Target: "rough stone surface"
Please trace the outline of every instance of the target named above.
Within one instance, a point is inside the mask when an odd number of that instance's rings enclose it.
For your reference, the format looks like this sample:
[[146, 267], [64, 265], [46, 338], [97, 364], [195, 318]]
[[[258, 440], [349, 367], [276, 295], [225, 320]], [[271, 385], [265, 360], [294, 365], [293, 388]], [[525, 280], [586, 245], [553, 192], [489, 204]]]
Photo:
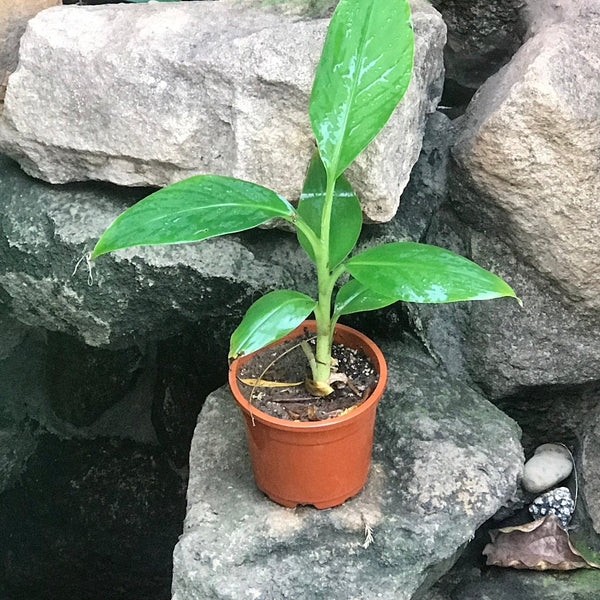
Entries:
[[27, 22], [39, 12], [44, 9], [61, 4], [61, 0], [0, 0], [0, 80], [4, 77], [6, 73], [14, 71], [16, 67], [20, 39], [25, 30]]
[[[244, 178], [270, 187], [294, 201], [298, 196], [313, 146], [308, 115], [308, 98], [328, 19], [301, 19], [221, 2], [189, 2], [87, 7], [68, 6], [56, 8], [31, 21], [22, 42], [19, 67], [10, 79], [0, 129], [1, 149], [18, 160], [28, 173], [54, 183], [95, 179], [131, 186], [162, 185], [199, 172], [212, 172]], [[423, 0], [414, 0], [413, 20], [416, 33], [414, 78], [404, 100], [376, 140], [348, 171], [362, 202], [366, 217], [375, 221], [388, 221], [396, 212], [398, 200], [419, 152], [426, 114], [433, 111], [441, 94], [443, 71], [442, 49], [445, 41], [445, 27], [439, 13]]]
[[[426, 588], [448, 569], [477, 527], [513, 495], [523, 462], [518, 427], [471, 389], [449, 378], [407, 340], [406, 345], [384, 347], [390, 369], [389, 385], [378, 412], [372, 470], [366, 488], [355, 498], [336, 508], [322, 512], [307, 506], [288, 510], [269, 501], [254, 487], [240, 415], [227, 388], [221, 388], [210, 396], [200, 416], [191, 451], [187, 514], [183, 532], [174, 554], [173, 600], [214, 600], [222, 598], [289, 598], [346, 600], [350, 598], [402, 600], [412, 598], [417, 590]], [[365, 547], [365, 526], [372, 529], [373, 542]]]
[[133, 388], [144, 366], [144, 359], [139, 349], [131, 348], [120, 351], [92, 348], [67, 336], [54, 333], [48, 335], [47, 341], [48, 353], [51, 358], [51, 363], [47, 370], [47, 382], [51, 409], [57, 417], [77, 427], [90, 425], [117, 402], [123, 399]]
[[444, 600], [541, 600], [596, 600], [600, 586], [600, 571], [582, 570], [567, 573], [518, 571], [509, 569], [494, 568], [489, 570], [481, 579], [466, 583], [456, 589], [449, 595], [443, 596]]
[[[37, 406], [37, 402], [42, 395], [43, 365], [38, 352], [25, 353], [21, 350], [25, 347], [39, 347], [43, 341], [33, 336], [19, 336], [19, 341], [11, 345], [11, 351], [0, 357], [0, 494], [14, 484], [25, 469], [26, 461], [36, 449], [37, 445], [35, 420], [31, 419], [32, 406]], [[6, 327], [14, 321], [5, 317], [2, 322]], [[9, 334], [12, 328], [8, 327]]]
[[3, 307], [0, 303], [0, 330], [2, 331], [2, 335], [0, 338], [0, 360], [6, 359], [18, 345], [22, 342], [28, 331], [28, 328], [6, 314], [2, 314], [3, 310]]
[[[424, 141], [424, 151], [413, 172], [411, 183], [403, 195], [397, 219], [377, 228], [381, 235], [391, 232], [384, 240], [411, 239], [439, 245], [463, 254], [506, 279], [524, 302], [523, 309], [509, 299], [433, 306], [397, 304], [385, 312], [385, 320], [402, 320], [397, 314], [406, 310], [411, 326], [427, 346], [456, 376], [469, 378], [495, 399], [511, 396], [524, 396], [534, 387], [557, 386], [554, 392], [540, 391], [536, 407], [548, 393], [557, 402], [565, 386], [585, 385], [597, 380], [600, 367], [600, 311], [580, 302], [575, 302], [561, 292], [545, 273], [530, 265], [507, 236], [495, 231], [500, 227], [509, 227], [505, 218], [478, 219], [474, 224], [474, 216], [489, 210], [484, 198], [467, 214], [461, 210], [462, 220], [457, 218], [454, 208], [461, 206], [462, 194], [473, 194], [472, 190], [461, 188], [452, 172], [446, 181], [442, 172], [447, 162], [444, 156], [461, 126], [460, 122], [436, 117], [436, 125], [429, 126]], [[403, 224], [414, 223], [415, 218], [401, 212], [405, 206], [418, 217], [425, 228], [415, 226], [409, 232]], [[571, 418], [572, 405], [556, 416], [556, 426]], [[442, 205], [431, 217], [431, 208]], [[429, 169], [434, 164], [433, 175]]]
[[190, 446], [198, 415], [207, 396], [227, 380], [227, 363], [224, 359], [228, 351], [228, 339], [219, 338], [219, 332], [214, 333], [205, 327], [190, 328], [182, 335], [157, 343], [157, 370], [152, 411], [152, 420], [159, 441], [168, 453], [174, 464], [179, 468], [187, 468], [188, 464]]
[[521, 13], [525, 2], [521, 0], [477, 0], [466, 2], [459, 0], [432, 0], [432, 4], [440, 11], [448, 28], [448, 42], [444, 52], [447, 77], [462, 86], [475, 90], [491, 75], [509, 61], [511, 57], [521, 45], [526, 32], [525, 16]]
[[600, 401], [600, 382], [593, 383], [576, 386], [542, 386], [525, 390], [520, 394], [503, 398], [497, 402], [498, 407], [520, 424], [523, 431], [522, 443], [527, 455], [531, 454], [536, 446], [543, 442], [551, 441], [564, 443], [573, 451], [579, 454], [583, 437], [587, 430], [586, 426], [593, 422], [593, 416]]
[[[435, 349], [447, 357], [453, 346], [444, 347], [444, 339], [461, 340], [465, 368], [470, 378], [494, 398], [524, 394], [528, 388], [543, 386], [572, 386], [597, 381], [600, 364], [600, 313], [562, 296], [546, 278], [516, 255], [505, 242], [492, 235], [463, 228], [463, 234], [472, 260], [504, 277], [514, 288], [525, 305], [521, 308], [514, 302], [502, 300], [444, 307], [440, 312], [434, 307], [423, 308], [434, 319], [428, 323], [428, 331], [435, 331]], [[461, 359], [457, 355], [449, 357], [450, 362], [456, 363]]]
[[598, 403], [591, 415], [588, 412], [588, 427], [582, 432], [581, 457], [581, 463], [583, 482], [583, 491], [587, 509], [590, 515], [595, 531], [600, 534], [600, 392], [596, 397]]
[[168, 599], [171, 576], [170, 556], [180, 530], [184, 512], [183, 482], [156, 448], [108, 439], [88, 440], [60, 440], [53, 436], [41, 436], [37, 452], [31, 457], [18, 485], [0, 495], [0, 577], [5, 599], [32, 598], [58, 600], [62, 598], [156, 600]]
[[297, 240], [292, 235], [275, 231], [251, 232], [247, 235], [213, 239], [194, 245], [136, 248], [101, 257], [94, 264], [91, 286], [85, 261], [74, 271], [77, 262], [89, 251], [104, 229], [126, 206], [144, 196], [145, 192], [120, 190], [112, 186], [93, 184], [53, 187], [25, 176], [11, 160], [0, 160], [0, 181], [3, 191], [3, 210], [0, 216], [0, 293], [7, 310], [22, 323], [72, 335], [92, 346], [112, 345], [114, 350], [182, 333], [193, 323], [202, 323], [215, 339], [220, 331], [225, 341], [255, 297], [277, 285], [312, 293], [312, 265], [298, 250]]
[[36, 449], [37, 443], [32, 428], [24, 424], [13, 424], [0, 427], [0, 494], [6, 489], [12, 486], [23, 471], [27, 460]]
[[[153, 401], [157, 366], [168, 357], [150, 347], [140, 362], [140, 348], [112, 351], [87, 346], [65, 335], [28, 328], [0, 364], [0, 599], [15, 600], [22, 598], [110, 600], [166, 600], [170, 595], [172, 552], [184, 517], [186, 469], [175, 468], [171, 457], [180, 453], [177, 431], [187, 432], [188, 424], [172, 420], [173, 410]], [[202, 400], [202, 386], [196, 388], [196, 414], [188, 416], [192, 429]], [[163, 436], [154, 423], [168, 423], [170, 436]], [[181, 362], [177, 373], [182, 380], [187, 374]]]
[[544, 27], [520, 49], [507, 66], [483, 85], [471, 103], [453, 152], [457, 166], [452, 197], [462, 216], [481, 230], [495, 231], [523, 258], [573, 302], [596, 309], [600, 308], [600, 254], [598, 243], [600, 216], [597, 199], [600, 192], [600, 9], [596, 2], [586, 12], [564, 22]]

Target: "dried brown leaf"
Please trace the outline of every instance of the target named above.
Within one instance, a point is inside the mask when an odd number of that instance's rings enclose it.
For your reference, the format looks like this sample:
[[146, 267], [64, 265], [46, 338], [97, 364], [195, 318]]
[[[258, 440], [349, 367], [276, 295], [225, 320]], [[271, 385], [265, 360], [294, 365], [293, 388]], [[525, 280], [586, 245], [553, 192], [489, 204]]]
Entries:
[[318, 414], [314, 405], [310, 405], [307, 410], [308, 420], [311, 421], [316, 421], [321, 420]]
[[347, 384], [348, 382], [348, 377], [346, 374], [342, 373], [331, 373], [330, 378], [329, 376], [328, 383], [331, 384], [336, 383], [340, 383]]
[[239, 380], [246, 385], [255, 387], [276, 388], [292, 387], [302, 385], [303, 383], [302, 381], [298, 382], [287, 382], [271, 381], [262, 379], [248, 378], [244, 379], [240, 378]]
[[574, 548], [570, 541], [568, 533], [561, 526], [557, 517], [552, 513], [540, 519], [515, 527], [509, 527], [490, 531], [491, 543], [484, 548], [483, 553], [487, 557], [486, 564], [491, 565], [521, 569], [544, 570], [570, 570], [582, 568], [600, 568], [597, 564], [589, 562]]

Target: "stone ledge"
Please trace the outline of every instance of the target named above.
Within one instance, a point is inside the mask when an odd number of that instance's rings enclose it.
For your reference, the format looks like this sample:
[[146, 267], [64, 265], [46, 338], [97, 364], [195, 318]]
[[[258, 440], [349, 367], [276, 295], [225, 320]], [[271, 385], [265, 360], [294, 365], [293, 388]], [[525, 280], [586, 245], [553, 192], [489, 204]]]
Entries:
[[[187, 515], [183, 532], [174, 554], [173, 600], [269, 599], [406, 600], [438, 579], [452, 564], [477, 527], [494, 514], [514, 493], [523, 462], [519, 427], [472, 389], [442, 373], [422, 352], [411, 345], [383, 348], [389, 360], [390, 380], [379, 409], [372, 469], [365, 489], [339, 508], [321, 511], [306, 506], [287, 510], [271, 502], [254, 486], [241, 417], [226, 386], [210, 394], [200, 416], [191, 449]], [[365, 548], [365, 526], [371, 527], [374, 541]]]

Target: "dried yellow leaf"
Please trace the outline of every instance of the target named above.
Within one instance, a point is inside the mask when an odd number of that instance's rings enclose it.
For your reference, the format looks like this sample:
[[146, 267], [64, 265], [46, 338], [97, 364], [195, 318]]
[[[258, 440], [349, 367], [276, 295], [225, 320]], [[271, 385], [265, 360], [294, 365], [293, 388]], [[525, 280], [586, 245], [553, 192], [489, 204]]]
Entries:
[[303, 381], [297, 382], [284, 382], [264, 380], [263, 379], [249, 378], [243, 379], [239, 378], [241, 382], [249, 386], [257, 387], [272, 388], [276, 388], [293, 387], [298, 386], [303, 384]]
[[324, 397], [334, 392], [333, 388], [329, 384], [315, 381], [307, 378], [304, 382], [307, 390], [311, 395], [315, 396]]

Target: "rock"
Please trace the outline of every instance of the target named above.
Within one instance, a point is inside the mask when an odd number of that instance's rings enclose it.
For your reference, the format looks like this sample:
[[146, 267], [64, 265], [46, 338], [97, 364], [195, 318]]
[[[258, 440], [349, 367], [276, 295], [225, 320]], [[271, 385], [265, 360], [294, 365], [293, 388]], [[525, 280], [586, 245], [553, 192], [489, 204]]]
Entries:
[[[23, 471], [27, 460], [36, 449], [37, 443], [33, 430], [26, 424], [12, 424], [0, 427], [0, 494], [10, 487], [16, 482]], [[0, 365], [0, 372], [3, 370]]]
[[320, 512], [310, 507], [285, 509], [269, 501], [254, 487], [241, 419], [227, 388], [220, 388], [209, 397], [200, 416], [191, 449], [187, 515], [183, 532], [174, 554], [173, 600], [265, 597], [346, 600], [350, 598], [404, 600], [429, 587], [450, 565], [479, 524], [492, 515], [514, 493], [522, 462], [518, 427], [477, 393], [438, 370], [433, 362], [408, 343], [384, 347], [390, 370], [389, 386], [379, 408], [372, 468], [367, 486], [358, 496], [335, 509]]
[[[0, 361], [0, 494], [14, 485], [25, 470], [26, 462], [35, 451], [38, 444], [36, 432], [39, 423], [43, 418], [36, 419], [39, 405], [43, 403], [44, 395], [43, 389], [44, 371], [43, 354], [41, 350], [43, 340], [30, 331], [28, 335], [22, 337]], [[3, 323], [12, 323], [11, 319], [5, 319]]]
[[580, 17], [585, 18], [590, 14], [597, 13], [597, 5], [596, 0], [577, 0], [575, 3], [570, 0], [527, 0], [523, 9], [524, 16], [527, 23], [528, 37], [538, 34], [540, 30], [550, 25], [576, 19]]
[[501, 238], [484, 231], [467, 234], [472, 259], [502, 276], [511, 284], [523, 301], [523, 309], [513, 303], [501, 301], [478, 303], [456, 310], [465, 310], [468, 327], [466, 331], [465, 360], [472, 379], [494, 398], [513, 396], [525, 397], [532, 392], [538, 397], [542, 396], [533, 389], [542, 386], [573, 386], [590, 384], [597, 380], [597, 374], [600, 367], [600, 311], [579, 302], [573, 302], [558, 290], [556, 284], [537, 268], [533, 267]]
[[596, 405], [587, 415], [587, 427], [582, 427], [581, 436], [581, 463], [582, 489], [586, 507], [589, 513], [595, 531], [600, 535], [600, 401], [600, 392], [595, 395]]
[[456, 588], [447, 600], [520, 600], [596, 600], [600, 583], [600, 571], [580, 569], [567, 574], [549, 571], [543, 573], [510, 569], [493, 568], [488, 570], [482, 575], [473, 581]]
[[0, 216], [0, 293], [10, 315], [27, 325], [70, 334], [91, 346], [109, 346], [116, 350], [179, 334], [193, 324], [202, 324], [225, 348], [229, 335], [238, 324], [245, 309], [259, 295], [273, 288], [274, 283], [313, 294], [312, 265], [299, 249], [295, 237], [281, 232], [251, 232], [243, 236], [230, 236], [204, 241], [200, 244], [131, 249], [112, 254], [95, 261], [90, 282], [84, 260], [74, 272], [77, 263], [93, 246], [102, 232], [125, 207], [146, 194], [142, 190], [122, 190], [97, 184], [52, 187], [24, 175], [12, 161], [0, 159], [0, 181], [3, 191], [3, 210]]
[[467, 2], [459, 0], [432, 0], [432, 5], [440, 11], [448, 28], [448, 42], [444, 52], [445, 63], [448, 79], [463, 87], [475, 90], [491, 75], [510, 60], [522, 43], [526, 32], [526, 19], [522, 11], [524, 4], [523, 0], [498, 1], [478, 0]]
[[481, 87], [469, 107], [453, 152], [456, 163], [452, 193], [453, 202], [461, 217], [481, 231], [494, 232], [511, 246], [522, 261], [531, 265], [547, 279], [572, 305], [597, 311], [600, 307], [600, 256], [597, 239], [600, 217], [597, 207], [597, 198], [600, 187], [600, 10], [595, 2], [587, 11], [563, 22], [544, 27], [519, 50], [510, 63]]
[[538, 493], [549, 489], [565, 479], [570, 475], [573, 469], [573, 465], [571, 454], [566, 447], [559, 444], [543, 444], [535, 450], [534, 456], [529, 459], [525, 464], [523, 473], [522, 484], [527, 491], [534, 493]]
[[61, 4], [61, 0], [20, 0], [16, 2], [9, 1], [0, 2], [0, 79], [3, 79], [6, 74], [15, 70], [16, 66], [20, 40], [25, 30], [28, 20], [35, 16], [38, 12], [44, 9]]
[[144, 366], [144, 359], [139, 349], [133, 348], [117, 351], [90, 347], [66, 335], [51, 333], [48, 337], [49, 366], [47, 370], [47, 380], [50, 406], [57, 417], [77, 427], [87, 426], [93, 423], [107, 410], [122, 400], [134, 387]]
[[[490, 540], [489, 529], [494, 529], [499, 525], [492, 523], [488, 523], [479, 529], [473, 540], [450, 571], [436, 583], [433, 590], [444, 595], [440, 600], [582, 600], [596, 600], [600, 586], [600, 570], [581, 569], [567, 573], [549, 570], [543, 572], [508, 568], [491, 567], [482, 569], [482, 551]], [[600, 555], [600, 538], [588, 530], [588, 522], [582, 513], [582, 503], [578, 500], [576, 513], [568, 533], [571, 542], [588, 560], [597, 562]], [[520, 520], [508, 522], [501, 526], [519, 525], [527, 521], [528, 515], [524, 514]]]
[[[183, 2], [95, 7], [66, 6], [47, 11], [31, 22], [22, 40], [19, 69], [10, 79], [0, 130], [1, 149], [18, 160], [27, 173], [54, 183], [95, 179], [131, 186], [160, 186], [203, 171], [240, 177], [271, 187], [291, 200], [297, 199], [313, 147], [307, 108], [313, 75], [329, 20], [303, 19], [223, 2]], [[443, 72], [442, 50], [445, 40], [445, 27], [437, 11], [422, 0], [414, 0], [413, 21], [416, 33], [414, 78], [403, 102], [375, 142], [351, 167], [349, 176], [362, 200], [366, 217], [374, 221], [388, 221], [396, 212], [399, 197], [419, 152], [426, 114], [433, 111], [441, 95]]]
[[153, 395], [152, 420], [159, 441], [175, 465], [180, 468], [187, 468], [190, 446], [198, 415], [207, 396], [227, 380], [227, 363], [224, 359], [228, 350], [223, 342], [228, 340], [218, 339], [219, 331], [213, 332], [209, 329], [199, 327], [188, 329], [184, 334], [158, 343], [156, 355], [157, 370], [155, 387]]
[[23, 341], [29, 330], [27, 327], [5, 314], [2, 314], [2, 306], [0, 303], [0, 330], [2, 331], [2, 335], [0, 338], [0, 361], [8, 358], [14, 349]]
[[534, 520], [545, 516], [549, 514], [554, 514], [560, 522], [563, 528], [567, 528], [575, 509], [575, 505], [570, 490], [566, 487], [558, 487], [534, 499], [529, 508], [529, 512]]
[[[523, 301], [523, 307], [509, 299], [442, 305], [397, 304], [381, 313], [381, 334], [391, 336], [400, 327], [390, 327], [390, 323], [406, 324], [406, 315], [413, 330], [427, 347], [454, 375], [470, 380], [496, 401], [515, 396], [532, 399], [527, 405], [531, 413], [544, 418], [542, 406], [563, 404], [564, 386], [588, 385], [596, 381], [600, 365], [600, 312], [594, 308], [570, 301], [545, 274], [528, 264], [504, 236], [495, 233], [490, 223], [478, 223], [480, 230], [458, 218], [453, 209], [461, 193], [452, 172], [446, 181], [444, 177], [448, 149], [460, 128], [460, 120], [450, 121], [441, 114], [434, 124], [432, 115], [424, 141], [424, 150], [413, 171], [410, 183], [402, 197], [397, 218], [384, 225], [366, 228], [369, 244], [406, 239], [440, 245], [466, 256], [503, 277], [511, 284]], [[574, 416], [573, 407], [567, 404], [551, 427], [557, 430]], [[361, 319], [378, 319], [377, 314], [365, 314]], [[554, 393], [547, 386], [563, 386]], [[558, 431], [554, 439], [563, 439], [563, 433]], [[536, 391], [542, 385], [544, 390]]]
[[185, 507], [183, 482], [156, 448], [115, 440], [62, 440], [50, 435], [42, 435], [37, 452], [28, 460], [28, 467], [17, 486], [0, 496], [0, 580], [6, 589], [5, 598], [107, 598], [127, 597], [131, 599], [168, 598], [171, 579], [171, 553], [180, 531]]

